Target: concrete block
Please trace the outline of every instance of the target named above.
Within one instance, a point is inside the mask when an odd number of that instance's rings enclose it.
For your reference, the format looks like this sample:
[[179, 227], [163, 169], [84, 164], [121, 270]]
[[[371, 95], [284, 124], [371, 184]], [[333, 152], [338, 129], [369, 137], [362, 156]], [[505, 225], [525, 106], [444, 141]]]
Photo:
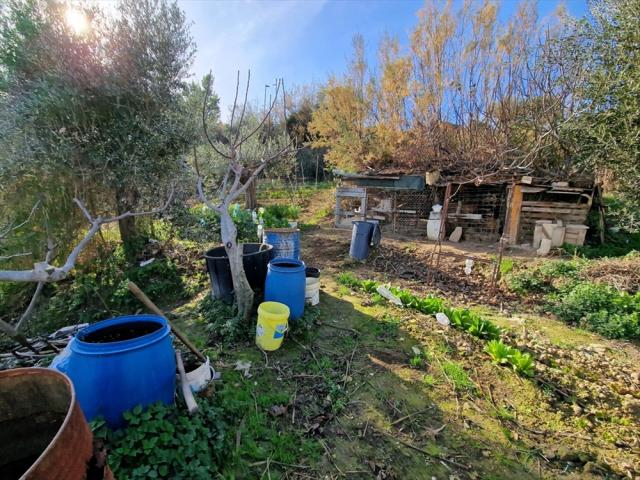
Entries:
[[555, 225], [551, 223], [547, 223], [549, 224], [542, 224], [542, 238], [551, 239], [553, 234], [553, 230], [555, 229]]
[[449, 241], [457, 243], [460, 242], [462, 234], [462, 227], [457, 226], [451, 234], [449, 238]]
[[543, 236], [542, 233], [542, 224], [536, 224], [534, 228], [533, 243], [532, 242], [533, 248], [538, 249]]
[[537, 255], [544, 256], [549, 254], [551, 249], [551, 239], [543, 238], [541, 241], [540, 247], [537, 251]]
[[554, 229], [553, 230], [551, 240], [551, 246], [554, 247], [559, 247], [564, 243], [564, 239], [566, 230], [566, 227], [556, 225]]

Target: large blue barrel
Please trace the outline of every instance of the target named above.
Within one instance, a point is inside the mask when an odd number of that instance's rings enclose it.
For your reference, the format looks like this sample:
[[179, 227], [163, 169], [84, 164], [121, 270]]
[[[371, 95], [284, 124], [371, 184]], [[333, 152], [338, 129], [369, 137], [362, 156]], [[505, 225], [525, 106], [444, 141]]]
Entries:
[[371, 223], [366, 221], [354, 221], [353, 224], [352, 236], [349, 253], [352, 258], [359, 260], [363, 260], [367, 258], [369, 254], [369, 248], [375, 226]]
[[154, 315], [134, 315], [114, 318], [96, 323], [81, 330], [62, 353], [55, 358], [51, 366], [69, 376], [73, 382], [80, 405], [88, 421], [102, 415], [111, 428], [119, 428], [125, 425], [122, 413], [138, 405], [147, 406], [158, 401], [170, 404], [174, 402], [176, 364], [169, 326], [164, 318]]
[[304, 311], [305, 292], [306, 282], [305, 265], [302, 261], [291, 258], [277, 258], [269, 262], [265, 288], [264, 300], [282, 303], [288, 306], [290, 310], [290, 320], [298, 319], [303, 315]]
[[300, 230], [296, 228], [273, 228], [273, 229], [264, 229], [265, 243], [272, 245], [274, 253], [272, 258], [292, 258], [296, 260], [300, 258]]

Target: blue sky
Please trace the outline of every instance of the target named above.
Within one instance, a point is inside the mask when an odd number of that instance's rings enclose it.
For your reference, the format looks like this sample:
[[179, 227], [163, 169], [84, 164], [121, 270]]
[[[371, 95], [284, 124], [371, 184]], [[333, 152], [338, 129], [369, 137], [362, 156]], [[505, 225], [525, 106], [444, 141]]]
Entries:
[[[265, 84], [273, 84], [275, 77], [283, 77], [287, 86], [324, 82], [330, 74], [343, 74], [351, 51], [351, 40], [354, 34], [362, 33], [372, 58], [379, 40], [385, 32], [396, 35], [405, 43], [416, 22], [416, 13], [423, 4], [421, 0], [236, 0], [182, 0], [178, 2], [192, 24], [192, 32], [198, 48], [193, 70], [195, 77], [199, 78], [211, 69], [215, 79], [214, 89], [220, 95], [223, 114], [233, 99], [237, 70], [244, 76], [249, 68], [252, 76], [250, 99], [262, 101]], [[564, 4], [571, 15], [581, 17], [587, 12], [586, 0], [564, 0]], [[539, 16], [544, 17], [552, 13], [561, 1], [555, 0], [540, 0], [538, 4]], [[516, 0], [502, 0], [500, 7], [500, 17], [507, 18], [519, 4]]]

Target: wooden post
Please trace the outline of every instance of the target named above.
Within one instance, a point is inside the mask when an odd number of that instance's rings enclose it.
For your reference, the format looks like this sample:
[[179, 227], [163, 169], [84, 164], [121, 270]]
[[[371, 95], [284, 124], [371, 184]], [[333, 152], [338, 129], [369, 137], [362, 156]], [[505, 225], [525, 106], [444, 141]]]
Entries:
[[439, 231], [439, 241], [444, 240], [446, 235], [446, 221], [450, 200], [452, 187], [452, 183], [448, 182], [446, 187], [445, 194], [445, 198], [443, 207], [441, 215]]
[[506, 224], [506, 236], [511, 244], [517, 244], [519, 230], [521, 209], [523, 197], [522, 188], [521, 184], [513, 184], [510, 196], [511, 200], [507, 208], [508, 208], [507, 216], [508, 220]]
[[341, 214], [341, 198], [339, 193], [339, 189], [341, 187], [336, 188], [336, 197], [335, 218], [335, 225], [336, 229], [339, 226]]

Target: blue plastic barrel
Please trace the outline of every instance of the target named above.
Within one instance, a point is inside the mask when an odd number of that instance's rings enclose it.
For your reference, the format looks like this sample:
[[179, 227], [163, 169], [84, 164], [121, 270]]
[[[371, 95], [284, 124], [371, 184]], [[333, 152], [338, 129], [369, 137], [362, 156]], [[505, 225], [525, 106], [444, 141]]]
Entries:
[[292, 258], [296, 260], [300, 258], [300, 230], [296, 228], [273, 228], [273, 229], [264, 229], [265, 243], [269, 244], [273, 246], [273, 258]]
[[93, 324], [80, 331], [63, 352], [55, 358], [50, 366], [71, 377], [81, 407], [88, 421], [102, 415], [111, 428], [119, 428], [127, 424], [121, 414], [139, 405], [146, 406], [159, 401], [170, 405], [174, 400], [176, 366], [169, 326], [164, 318], [154, 315], [134, 315], [114, 318]]
[[305, 291], [306, 283], [305, 265], [302, 261], [291, 258], [277, 258], [269, 262], [265, 288], [264, 300], [282, 303], [288, 306], [290, 310], [290, 320], [294, 320], [300, 318], [304, 312]]
[[374, 226], [372, 223], [365, 221], [354, 221], [353, 224], [352, 236], [349, 253], [352, 258], [359, 260], [363, 260], [367, 258], [369, 254], [369, 248], [372, 237]]

